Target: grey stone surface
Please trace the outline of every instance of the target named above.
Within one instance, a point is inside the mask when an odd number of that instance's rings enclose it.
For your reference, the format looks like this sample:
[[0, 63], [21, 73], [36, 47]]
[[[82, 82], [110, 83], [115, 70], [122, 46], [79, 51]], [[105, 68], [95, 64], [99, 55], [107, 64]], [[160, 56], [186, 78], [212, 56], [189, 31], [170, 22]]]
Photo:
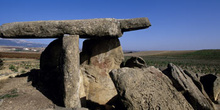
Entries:
[[190, 76], [189, 76], [179, 67], [171, 63], [170, 63], [165, 73], [172, 81], [174, 86], [178, 89], [177, 90], [182, 92], [182, 93], [189, 102], [193, 107], [194, 109], [199, 110], [214, 110], [213, 105], [210, 99], [204, 94], [203, 94], [195, 84]]
[[[205, 90], [203, 85], [200, 81], [201, 74], [194, 73], [190, 71], [184, 70], [183, 70], [185, 74], [189, 76], [191, 78], [193, 82], [205, 97], [207, 97], [209, 97], [206, 91]], [[208, 99], [211, 103], [211, 100], [210, 100], [207, 98], [207, 101]]]
[[124, 58], [122, 49], [118, 38], [107, 38], [103, 39], [99, 39], [85, 40], [83, 44], [83, 49], [80, 55], [81, 63], [81, 67], [84, 79], [84, 83], [86, 96], [86, 99], [98, 104], [103, 105], [104, 105], [109, 101], [116, 95], [117, 95], [117, 92], [111, 79], [109, 75], [109, 72], [113, 69], [115, 69], [120, 68], [120, 64], [121, 64]]
[[64, 75], [64, 101], [65, 107], [76, 108], [81, 106], [79, 95], [79, 91], [80, 83], [79, 85], [80, 78], [79, 55], [79, 36], [77, 35], [64, 35], [62, 45], [63, 53], [62, 51], [63, 56], [62, 61], [63, 64], [62, 71]]
[[119, 69], [112, 70], [110, 74], [122, 102], [124, 104], [125, 110], [194, 110], [181, 93], [176, 90], [172, 85], [172, 83], [166, 75], [165, 75], [159, 70], [154, 67], [150, 66], [152, 67], [144, 68], [127, 68], [127, 67]]
[[123, 32], [127, 31], [140, 29], [147, 28], [151, 25], [148, 19], [149, 18], [140, 18], [120, 20], [112, 18], [105, 18], [101, 19], [95, 19], [77, 20], [73, 20], [53, 21], [43, 21], [23, 22], [17, 22], [4, 24], [0, 26], [0, 37], [9, 38], [55, 38], [63, 36], [65, 34], [76, 35], [80, 35], [81, 38], [87, 38], [108, 37], [118, 37], [122, 36]]
[[147, 28], [147, 27], [151, 26], [151, 25], [148, 19], [146, 18], [134, 18], [132, 19], [119, 19], [120, 25], [120, 27], [122, 31], [123, 32], [135, 30]]

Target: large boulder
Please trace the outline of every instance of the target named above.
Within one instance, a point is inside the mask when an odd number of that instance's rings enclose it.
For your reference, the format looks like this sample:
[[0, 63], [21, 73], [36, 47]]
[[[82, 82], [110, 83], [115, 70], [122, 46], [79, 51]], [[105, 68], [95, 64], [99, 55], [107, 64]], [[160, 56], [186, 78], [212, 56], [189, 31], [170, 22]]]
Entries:
[[[164, 72], [172, 81], [174, 86], [178, 91], [182, 92], [182, 93], [189, 102], [193, 107], [194, 109], [199, 110], [213, 110], [213, 104], [207, 95], [202, 93], [201, 89], [203, 89], [202, 85], [197, 83], [196, 84], [193, 82], [198, 82], [195, 79], [197, 78], [191, 78], [193, 77], [188, 75], [190, 74], [186, 72], [184, 72], [184, 70], [177, 66], [171, 63], [167, 65], [169, 66], [168, 67]], [[198, 85], [200, 86], [197, 86]]]
[[112, 70], [110, 74], [111, 77], [114, 83], [124, 107], [124, 109], [129, 110], [161, 110], [193, 110], [192, 106], [189, 104], [182, 94], [175, 89], [172, 85], [172, 83], [166, 75], [165, 75], [159, 70], [152, 66], [151, 67], [145, 68], [127, 68], [127, 67], [119, 69]]
[[124, 58], [122, 49], [118, 38], [107, 38], [103, 39], [97, 39], [85, 40], [83, 44], [83, 49], [80, 55], [81, 67], [81, 69], [83, 74], [85, 91], [86, 95], [86, 99], [90, 101], [90, 102], [97, 103], [101, 105], [105, 104], [111, 100], [111, 99], [115, 99], [113, 97], [117, 95], [117, 92], [111, 79], [109, 75], [109, 73], [112, 69], [116, 69], [120, 68], [120, 64], [121, 64]]

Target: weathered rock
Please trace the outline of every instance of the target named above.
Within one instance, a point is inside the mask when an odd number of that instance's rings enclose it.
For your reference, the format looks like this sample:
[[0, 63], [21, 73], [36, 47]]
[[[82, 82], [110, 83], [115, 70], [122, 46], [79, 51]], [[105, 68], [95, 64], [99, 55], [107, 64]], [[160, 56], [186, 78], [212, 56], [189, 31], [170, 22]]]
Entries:
[[182, 92], [185, 97], [193, 107], [194, 109], [199, 110], [212, 110], [214, 109], [212, 103], [209, 98], [200, 91], [201, 87], [199, 88], [196, 86], [190, 76], [188, 76], [180, 67], [173, 65], [175, 64], [170, 63], [168, 66], [168, 68], [164, 71], [167, 76], [172, 80], [173, 84], [176, 88], [177, 90]]
[[[203, 85], [200, 81], [200, 79], [201, 75], [196, 73], [194, 73], [190, 71], [190, 72], [186, 70], [184, 70], [184, 73], [190, 77], [194, 83], [205, 97], [207, 97], [209, 97], [205, 90]], [[207, 98], [207, 101], [208, 99], [211, 103], [211, 100], [210, 100]]]
[[131, 67], [129, 68], [138, 67], [139, 68], [146, 67], [146, 63], [143, 58], [139, 57], [132, 57], [125, 62], [125, 67]]
[[165, 75], [159, 70], [154, 67], [150, 66], [152, 67], [138, 69], [140, 68], [133, 69], [135, 68], [124, 68], [112, 70], [110, 74], [111, 77], [116, 87], [121, 100], [126, 110], [155, 110], [153, 109], [160, 110], [191, 110], [193, 109], [181, 93], [176, 90], [172, 85], [172, 83], [166, 75]]
[[81, 107], [81, 105], [79, 95], [80, 78], [79, 53], [79, 36], [77, 35], [66, 35], [63, 37], [62, 48], [62, 67], [62, 71], [64, 75], [64, 101], [65, 107], [74, 108]]
[[118, 37], [122, 36], [123, 32], [128, 31], [140, 29], [147, 28], [151, 25], [148, 19], [149, 18], [145, 18], [125, 19], [126, 20], [120, 19], [119, 20], [112, 18], [105, 18], [103, 19], [97, 19], [77, 20], [73, 20], [53, 21], [43, 21], [23, 22], [18, 22], [3, 24], [0, 28], [0, 37], [11, 38], [55, 38], [63, 36], [65, 34], [76, 35], [80, 35], [81, 38], [88, 38], [109, 37]]
[[122, 31], [123, 32], [135, 30], [140, 29], [149, 28], [147, 27], [151, 26], [150, 22], [149, 22], [148, 18], [134, 18], [132, 19], [121, 19], [117, 20], [120, 22], [120, 27]]
[[212, 99], [215, 103], [215, 100], [217, 103], [217, 99], [220, 94], [220, 77], [217, 76], [212, 74], [206, 74], [208, 75], [201, 76], [200, 80], [204, 86], [205, 90], [209, 96], [211, 100]]
[[113, 69], [121, 68], [120, 67], [120, 65], [124, 58], [122, 49], [119, 42], [118, 38], [107, 38], [103, 39], [99, 39], [85, 40], [83, 44], [83, 49], [80, 55], [82, 72], [84, 76], [84, 82], [86, 97], [86, 99], [94, 103], [97, 103], [102, 105], [107, 103], [109, 101], [116, 95], [117, 95], [117, 92], [111, 79], [109, 75], [109, 72]]

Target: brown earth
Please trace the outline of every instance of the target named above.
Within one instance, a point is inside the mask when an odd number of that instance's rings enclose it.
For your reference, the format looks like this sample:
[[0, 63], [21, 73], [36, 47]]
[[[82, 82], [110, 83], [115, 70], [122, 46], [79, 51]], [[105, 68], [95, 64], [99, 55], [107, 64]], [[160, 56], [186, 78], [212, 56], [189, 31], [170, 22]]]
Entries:
[[40, 52], [36, 53], [38, 52], [0, 52], [0, 58], [23, 58], [36, 59], [40, 59], [41, 52], [40, 54]]
[[[6, 80], [0, 81], [0, 108], [2, 110], [50, 110], [56, 107], [55, 106], [51, 101], [35, 88], [31, 85], [31, 82], [27, 82], [27, 77], [18, 77], [14, 78], [10, 78]], [[4, 97], [3, 100], [1, 98]]]

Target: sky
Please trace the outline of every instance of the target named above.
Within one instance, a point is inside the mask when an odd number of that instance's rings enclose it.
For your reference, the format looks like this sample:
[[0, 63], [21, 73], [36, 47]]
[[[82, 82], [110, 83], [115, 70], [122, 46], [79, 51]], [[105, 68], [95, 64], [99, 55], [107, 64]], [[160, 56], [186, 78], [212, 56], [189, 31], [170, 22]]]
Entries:
[[[148, 50], [189, 50], [212, 49], [220, 49], [220, 0], [0, 0], [0, 25], [5, 23], [18, 22], [30, 21], [49, 20], [68, 20], [81, 19], [104, 18], [110, 18], [123, 19], [144, 17], [148, 17], [152, 25], [152, 26], [146, 29], [134, 31], [126, 32], [119, 38], [122, 46], [123, 50], [135, 50], [139, 51]], [[44, 43], [49, 44], [53, 39], [24, 39], [28, 41]], [[80, 46], [82, 46], [83, 38], [80, 41]]]

